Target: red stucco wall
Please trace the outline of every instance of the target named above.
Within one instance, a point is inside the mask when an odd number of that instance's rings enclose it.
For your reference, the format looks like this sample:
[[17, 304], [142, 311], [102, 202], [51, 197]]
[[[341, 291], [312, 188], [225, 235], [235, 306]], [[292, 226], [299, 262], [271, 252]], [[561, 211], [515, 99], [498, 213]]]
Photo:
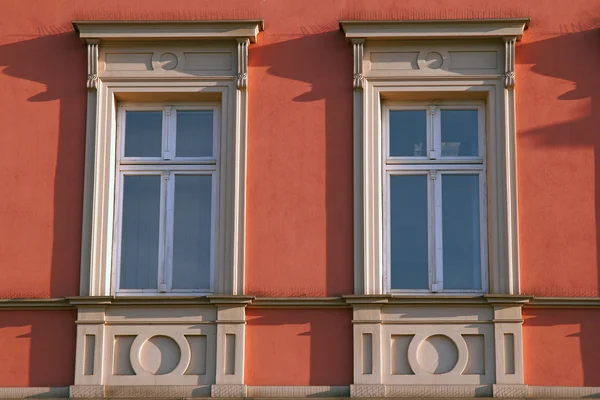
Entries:
[[75, 312], [67, 311], [52, 311], [42, 310], [30, 311], [13, 310], [9, 311], [0, 311], [0, 387], [53, 386], [66, 386], [73, 385], [75, 357]]
[[[531, 27], [517, 47], [517, 127], [521, 277], [523, 292], [540, 295], [597, 296], [599, 292], [598, 253], [600, 218], [600, 73], [600, 6], [597, 0], [552, 1], [484, 0], [281, 0], [169, 0], [106, 0], [99, 2], [69, 0], [20, 2], [0, 0], [0, 108], [2, 156], [0, 160], [0, 297], [59, 297], [78, 293], [85, 114], [86, 50], [72, 30], [72, 19], [210, 19], [263, 18], [266, 29], [257, 44], [250, 47], [246, 292], [264, 296], [332, 296], [352, 292], [352, 133], [351, 48], [338, 30], [339, 19], [531, 17]], [[318, 311], [250, 310], [247, 343], [247, 379], [249, 384], [348, 384], [351, 379], [351, 331], [348, 311]], [[66, 312], [56, 319], [39, 311], [15, 314], [0, 320], [0, 338], [12, 348], [0, 365], [0, 385], [60, 385], [70, 383], [73, 367], [55, 368], [46, 376], [36, 375], [45, 352], [73, 354], [73, 316]], [[597, 367], [600, 361], [566, 349], [555, 366], [545, 363], [552, 353], [539, 345], [545, 340], [575, 349], [568, 327], [580, 323], [582, 339], [598, 331], [587, 322], [566, 322], [562, 314], [552, 311], [526, 324], [525, 358], [528, 382], [575, 382], [600, 385], [599, 381], [577, 372], [577, 365]], [[570, 377], [558, 376], [565, 363], [574, 363]], [[267, 358], [260, 352], [265, 346], [274, 350]], [[37, 334], [36, 325], [50, 331], [49, 335]], [[327, 334], [330, 329], [344, 338]]]
[[348, 385], [352, 383], [352, 328], [351, 324], [352, 312], [348, 309], [248, 309], [247, 316], [245, 362], [245, 383], [249, 385]]
[[596, 309], [524, 309], [525, 322], [523, 328], [523, 345], [524, 349], [525, 383], [530, 385], [553, 386], [600, 386], [600, 346], [598, 346], [598, 332], [600, 328], [600, 310]]
[[599, 80], [596, 67], [600, 62], [600, 40], [597, 1], [556, 2], [539, 0], [530, 2], [465, 0], [425, 1], [257, 1], [171, 1], [167, 10], [163, 1], [107, 1], [96, 3], [67, 0], [58, 2], [3, 2], [4, 21], [0, 29], [0, 89], [5, 95], [0, 100], [3, 122], [2, 146], [6, 149], [0, 162], [3, 185], [0, 201], [0, 250], [5, 278], [0, 285], [2, 297], [60, 296], [77, 292], [79, 259], [85, 108], [85, 51], [69, 24], [74, 19], [263, 18], [266, 28], [257, 45], [251, 46], [250, 57], [246, 290], [250, 293], [265, 295], [334, 295], [352, 291], [352, 262], [351, 49], [337, 28], [339, 18], [448, 18], [530, 16], [531, 26], [517, 50], [517, 86], [520, 235], [523, 291], [533, 294], [590, 295], [598, 294], [596, 203], [596, 160]]

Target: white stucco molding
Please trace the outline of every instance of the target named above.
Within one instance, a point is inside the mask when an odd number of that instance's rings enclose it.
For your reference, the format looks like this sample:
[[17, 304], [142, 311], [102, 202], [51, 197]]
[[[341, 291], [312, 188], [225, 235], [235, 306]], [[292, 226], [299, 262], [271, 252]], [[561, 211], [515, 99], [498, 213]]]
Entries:
[[[351, 295], [342, 297], [316, 298], [298, 298], [294, 297], [278, 298], [267, 298], [248, 296], [235, 296], [241, 304], [245, 304], [249, 308], [350, 308], [353, 304], [376, 303], [428, 306], [441, 305], [521, 304], [525, 308], [600, 308], [600, 298], [574, 297], [544, 297], [521, 295], [505, 296], [501, 295], [469, 296], [457, 296], [423, 295], [418, 296], [396, 295]], [[75, 296], [74, 297], [45, 299], [0, 299], [0, 310], [34, 310], [41, 309], [64, 310], [72, 310], [81, 305], [139, 305], [152, 306], [169, 304], [181, 306], [217, 304], [209, 299], [213, 296], [193, 296], [151, 297]]]
[[[470, 397], [492, 396], [492, 384], [507, 397], [512, 397], [516, 387], [522, 389], [524, 384], [523, 353], [521, 326], [523, 322], [521, 310], [531, 299], [527, 296], [491, 295], [474, 297], [464, 296], [403, 296], [381, 295], [356, 295], [343, 297], [353, 307], [353, 368], [354, 374], [351, 397]], [[437, 347], [435, 355], [428, 354], [427, 349], [429, 345]], [[431, 368], [432, 364], [446, 366], [442, 369]]]
[[478, 39], [512, 37], [521, 38], [529, 23], [529, 18], [514, 18], [510, 19], [477, 19], [455, 20], [370, 21], [340, 21], [340, 26], [348, 39], [388, 40], [439, 39]]
[[354, 127], [354, 272], [355, 294], [383, 294], [383, 206], [381, 196], [382, 191], [381, 109], [384, 99], [415, 99], [430, 101], [442, 98], [453, 99], [484, 100], [486, 104], [486, 133], [488, 144], [488, 206], [489, 292], [500, 294], [519, 294], [519, 266], [517, 214], [516, 133], [514, 89], [515, 85], [515, 42], [521, 39], [529, 22], [528, 18], [512, 19], [392, 21], [340, 21], [340, 28], [353, 47]]
[[86, 86], [88, 90], [84, 192], [80, 287], [80, 295], [106, 296], [115, 294], [112, 253], [115, 179], [115, 104], [125, 98], [133, 98], [141, 102], [158, 98], [187, 99], [194, 97], [194, 101], [218, 101], [220, 109], [220, 157], [222, 161], [219, 173], [220, 195], [217, 248], [215, 252], [216, 266], [214, 292], [220, 294], [241, 295], [243, 291], [243, 280], [245, 245], [245, 205], [248, 61], [248, 45], [257, 41], [257, 36], [263, 25], [262, 20], [235, 20], [231, 21], [74, 21], [73, 25], [87, 47], [88, 73]]
[[93, 40], [109, 41], [113, 40], [126, 41], [191, 40], [218, 40], [227, 39], [234, 40], [238, 38], [248, 38], [252, 43], [256, 42], [259, 31], [263, 29], [264, 25], [262, 20], [219, 20], [205, 21], [189, 20], [187, 21], [73, 21], [73, 24], [81, 39], [86, 41]]
[[[250, 397], [273, 398], [313, 398], [317, 397], [336, 398], [362, 398], [367, 399], [388, 397], [399, 398], [472, 398], [476, 397], [513, 398], [538, 398], [571, 399], [598, 397], [600, 393], [600, 387], [577, 387], [514, 385], [485, 385], [361, 385], [339, 386], [248, 386], [244, 388]], [[75, 386], [69, 387], [8, 387], [0, 388], [0, 399], [11, 399], [32, 397], [41, 398], [174, 398], [210, 397], [212, 388], [208, 385], [161, 385], [139, 386], [117, 386], [107, 385], [89, 386]]]

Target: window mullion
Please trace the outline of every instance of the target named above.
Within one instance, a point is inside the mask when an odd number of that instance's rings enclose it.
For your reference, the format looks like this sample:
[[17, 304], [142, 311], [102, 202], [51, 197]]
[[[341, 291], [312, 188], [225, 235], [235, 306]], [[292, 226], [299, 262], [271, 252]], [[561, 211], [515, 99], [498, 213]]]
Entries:
[[170, 160], [175, 154], [174, 142], [173, 138], [175, 130], [175, 120], [176, 110], [174, 113], [173, 107], [169, 106], [165, 106], [163, 110], [163, 160]]
[[164, 216], [165, 224], [165, 235], [164, 240], [165, 252], [164, 263], [163, 282], [165, 285], [166, 291], [171, 291], [172, 287], [173, 251], [174, 210], [175, 176], [174, 171], [165, 171], [163, 174], [166, 180], [166, 204]]
[[158, 269], [158, 292], [166, 292], [167, 290], [165, 278], [166, 258], [167, 249], [165, 245], [166, 241], [166, 230], [167, 222], [165, 217], [167, 206], [167, 197], [169, 178], [169, 173], [163, 170], [161, 182], [160, 203], [159, 241], [159, 251], [158, 258], [159, 256]]
[[435, 216], [435, 182], [437, 171], [431, 170], [429, 173], [429, 178], [427, 187], [428, 191], [428, 235], [429, 241], [428, 245], [429, 261], [428, 270], [430, 291], [436, 291], [436, 272], [435, 268], [436, 264], [436, 250], [435, 223], [436, 225]]
[[442, 225], [442, 174], [436, 171], [436, 175], [433, 181], [434, 204], [434, 219], [435, 223], [434, 225], [435, 247], [435, 267], [434, 265], [435, 275], [434, 286], [432, 291], [437, 292], [443, 291], [443, 248]]
[[429, 159], [437, 159], [441, 154], [440, 138], [439, 125], [439, 109], [434, 105], [429, 106], [428, 123], [428, 131], [429, 153]]

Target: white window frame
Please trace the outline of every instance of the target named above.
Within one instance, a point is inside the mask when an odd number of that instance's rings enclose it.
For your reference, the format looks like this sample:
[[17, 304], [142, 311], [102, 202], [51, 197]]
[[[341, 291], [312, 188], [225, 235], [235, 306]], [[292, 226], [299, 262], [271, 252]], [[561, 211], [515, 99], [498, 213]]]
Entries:
[[[519, 260], [516, 155], [515, 63], [515, 44], [522, 36], [529, 23], [527, 18], [504, 19], [382, 21], [340, 21], [340, 27], [353, 48], [353, 72], [354, 216], [354, 294], [381, 295], [388, 293], [384, 285], [385, 268], [384, 263], [383, 190], [382, 101], [429, 101], [452, 100], [485, 101], [487, 144], [486, 142], [488, 241], [488, 292], [494, 294], [519, 294]], [[464, 56], [467, 68], [453, 67], [454, 57]], [[496, 53], [493, 59], [477, 59], [481, 51]], [[390, 54], [386, 63], [373, 57], [377, 54]]]
[[[115, 221], [113, 246], [112, 291], [114, 295], [161, 295], [213, 293], [215, 289], [215, 256], [218, 236], [217, 223], [219, 208], [219, 126], [220, 116], [218, 103], [120, 103], [117, 112], [117, 162], [115, 186]], [[190, 174], [211, 176], [212, 184], [210, 280], [208, 289], [172, 289], [173, 225], [174, 178], [175, 174], [180, 175]], [[126, 175], [161, 175], [159, 253], [157, 289], [124, 289], [120, 288], [123, 202], [123, 180]], [[176, 114], [178, 110], [213, 110], [212, 157], [176, 157]], [[126, 111], [162, 111], [162, 144], [161, 149], [162, 157], [125, 157]]]
[[[439, 101], [434, 103], [396, 102], [383, 102], [382, 107], [382, 162], [383, 202], [384, 250], [383, 254], [384, 272], [384, 290], [388, 293], [484, 293], [488, 291], [487, 233], [486, 142], [485, 125], [486, 127], [485, 106], [484, 102], [468, 101]], [[480, 249], [481, 289], [446, 290], [443, 287], [443, 266], [441, 208], [442, 179], [444, 174], [479, 174]], [[424, 175], [429, 176], [427, 187], [428, 213], [428, 267], [429, 289], [391, 289], [390, 200], [390, 177], [395, 175]], [[441, 110], [477, 109], [478, 114], [478, 156], [462, 157], [441, 157]], [[426, 155], [421, 157], [390, 156], [389, 140], [390, 134], [389, 113], [394, 110], [424, 110], [426, 114]]]
[[[113, 250], [115, 210], [117, 155], [117, 110], [119, 102], [217, 102], [220, 110], [218, 150], [219, 170], [218, 178], [219, 200], [213, 291], [214, 295], [244, 295], [246, 185], [246, 141], [248, 125], [248, 51], [250, 44], [257, 42], [259, 33], [264, 27], [262, 20], [220, 20], [213, 21], [74, 21], [73, 25], [80, 38], [87, 46], [87, 111], [80, 283], [80, 296], [111, 296], [116, 293], [113, 278]], [[205, 56], [206, 62], [197, 63], [197, 55]]]

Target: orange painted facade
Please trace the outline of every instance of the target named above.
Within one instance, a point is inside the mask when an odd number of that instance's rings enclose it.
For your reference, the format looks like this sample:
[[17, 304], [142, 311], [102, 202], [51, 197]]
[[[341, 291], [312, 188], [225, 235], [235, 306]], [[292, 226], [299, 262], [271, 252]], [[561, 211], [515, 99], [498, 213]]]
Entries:
[[[338, 297], [353, 294], [352, 49], [339, 29], [339, 19], [453, 19], [530, 17], [530, 26], [516, 48], [516, 78], [518, 205], [521, 294], [544, 297], [579, 298], [600, 296], [600, 2], [596, 0], [551, 1], [445, 0], [339, 0], [335, 1], [207, 0], [138, 1], [134, 0], [91, 2], [71, 0], [18, 2], [0, 0], [0, 147], [4, 150], [0, 162], [0, 299], [55, 299], [79, 295], [79, 288], [86, 110], [86, 51], [70, 24], [74, 20], [99, 20], [264, 19], [265, 29], [249, 50], [245, 295], [263, 297]], [[259, 386], [352, 385], [352, 311], [344, 308], [250, 308], [246, 309], [245, 384]], [[524, 308], [523, 336], [525, 384], [543, 386], [600, 386], [599, 308]], [[0, 387], [70, 386], [74, 378], [76, 312], [67, 310], [2, 309], [0, 303]]]

